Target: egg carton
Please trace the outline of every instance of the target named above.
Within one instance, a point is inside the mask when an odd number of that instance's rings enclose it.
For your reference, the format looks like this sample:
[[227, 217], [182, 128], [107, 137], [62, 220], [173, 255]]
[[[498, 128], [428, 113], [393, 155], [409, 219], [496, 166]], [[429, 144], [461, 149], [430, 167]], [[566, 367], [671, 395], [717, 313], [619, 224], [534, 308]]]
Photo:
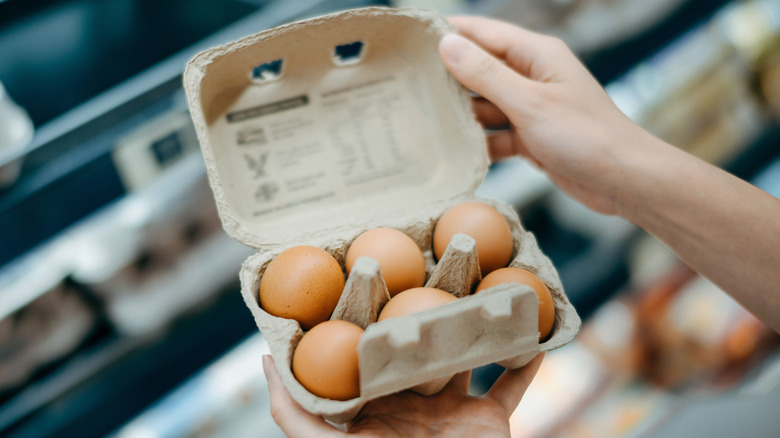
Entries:
[[[295, 400], [309, 411], [335, 422], [344, 422], [352, 419], [367, 401], [408, 388], [427, 395], [437, 393], [455, 373], [492, 363], [512, 369], [522, 367], [540, 352], [562, 346], [574, 337], [579, 327], [579, 318], [564, 293], [558, 275], [547, 257], [541, 253], [532, 234], [523, 229], [516, 213], [507, 205], [484, 199], [474, 199], [497, 208], [511, 226], [514, 243], [512, 267], [527, 269], [536, 274], [549, 288], [556, 308], [555, 321], [548, 340], [539, 343], [537, 295], [530, 287], [516, 284], [502, 285], [471, 295], [481, 278], [474, 239], [461, 233], [454, 236], [439, 262], [435, 263], [431, 248], [435, 221], [419, 221], [398, 229], [415, 238], [426, 259], [426, 287], [437, 287], [461, 299], [426, 311], [391, 319], [375, 324], [378, 314], [390, 298], [377, 262], [364, 256], [358, 259], [348, 277], [341, 297], [331, 318], [350, 321], [365, 329], [358, 346], [361, 392], [360, 397], [346, 401], [329, 400], [313, 395], [297, 382], [290, 367], [295, 348], [304, 332], [296, 321], [270, 315], [259, 306], [258, 292], [263, 273], [277, 252], [255, 254], [246, 261], [241, 270], [242, 294], [269, 346], [283, 381]], [[343, 265], [350, 241], [338, 240], [323, 248]], [[355, 236], [369, 229], [355, 226]]]
[[[361, 8], [288, 24], [198, 54], [186, 67], [184, 85], [223, 227], [235, 239], [259, 251], [247, 259], [241, 270], [242, 295], [269, 346], [282, 379], [293, 398], [308, 411], [340, 424], [353, 418], [366, 402], [408, 388], [429, 395], [441, 389], [453, 374], [493, 362], [513, 369], [524, 365], [538, 353], [569, 343], [579, 329], [580, 320], [567, 298], [552, 263], [541, 252], [532, 234], [524, 230], [514, 209], [502, 203], [473, 197], [489, 166], [484, 135], [474, 116], [467, 91], [447, 72], [438, 57], [438, 41], [453, 28], [437, 13], [416, 9]], [[343, 268], [348, 245], [361, 233], [382, 226], [403, 231], [419, 246], [426, 260], [426, 285], [446, 290], [461, 299], [435, 308], [373, 324], [389, 296], [376, 260], [359, 258], [347, 279], [343, 293], [331, 318], [348, 320], [366, 329], [358, 345], [361, 393], [353, 400], [337, 401], [314, 396], [299, 384], [290, 370], [292, 356], [303, 331], [296, 321], [270, 315], [259, 306], [259, 284], [270, 261], [284, 250], [297, 245], [314, 245], [332, 254]], [[514, 240], [512, 266], [532, 271], [550, 288], [557, 313], [550, 337], [540, 344], [538, 329], [538, 298], [528, 286], [502, 285], [470, 296], [480, 277], [474, 241], [469, 236], [456, 235], [437, 264], [432, 253], [432, 233], [437, 219], [450, 208], [465, 201], [479, 201], [495, 207], [508, 222]]]

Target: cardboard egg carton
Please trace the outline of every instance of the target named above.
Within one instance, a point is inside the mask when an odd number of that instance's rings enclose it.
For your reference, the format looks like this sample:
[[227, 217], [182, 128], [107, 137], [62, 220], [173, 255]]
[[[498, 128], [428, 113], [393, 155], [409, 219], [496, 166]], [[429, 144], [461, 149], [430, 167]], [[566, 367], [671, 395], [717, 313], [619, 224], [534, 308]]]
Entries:
[[[495, 362], [513, 369], [524, 365], [539, 352], [565, 345], [575, 336], [581, 321], [563, 292], [557, 273], [510, 206], [490, 200], [477, 200], [495, 207], [509, 223], [514, 241], [513, 266], [529, 269], [550, 287], [557, 311], [551, 337], [539, 344], [537, 295], [526, 285], [503, 285], [469, 296], [480, 277], [474, 242], [469, 236], [456, 235], [437, 264], [432, 253], [432, 233], [437, 219], [450, 207], [472, 199], [488, 168], [484, 134], [473, 115], [468, 94], [448, 73], [438, 57], [438, 42], [452, 28], [440, 14], [416, 9], [365, 8], [338, 13], [281, 26], [198, 54], [186, 67], [184, 85], [223, 227], [234, 239], [259, 250], [244, 263], [241, 271], [242, 295], [270, 348], [283, 382], [295, 400], [307, 410], [335, 422], [350, 421], [367, 401], [408, 388], [427, 394], [438, 392], [454, 373]], [[426, 285], [440, 288], [462, 298], [434, 309], [373, 324], [389, 296], [376, 261], [361, 257], [353, 268], [332, 318], [351, 321], [367, 329], [359, 342], [361, 396], [346, 402], [314, 397], [296, 381], [290, 368], [293, 352], [303, 333], [297, 321], [272, 316], [259, 307], [258, 292], [263, 273], [272, 259], [288, 247], [305, 244], [320, 247], [332, 254], [343, 267], [349, 244], [364, 231], [384, 226], [402, 231], [414, 240], [426, 256]]]

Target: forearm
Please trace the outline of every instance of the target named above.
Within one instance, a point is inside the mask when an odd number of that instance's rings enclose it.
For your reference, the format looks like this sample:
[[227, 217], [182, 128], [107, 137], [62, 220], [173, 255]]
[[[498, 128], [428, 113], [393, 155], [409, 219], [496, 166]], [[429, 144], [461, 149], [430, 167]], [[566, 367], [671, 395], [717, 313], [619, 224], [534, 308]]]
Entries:
[[665, 242], [683, 261], [726, 291], [771, 328], [780, 333], [780, 200], [740, 179], [656, 139], [646, 141], [656, 143], [643, 145], [624, 167], [630, 173], [616, 198], [619, 214]]

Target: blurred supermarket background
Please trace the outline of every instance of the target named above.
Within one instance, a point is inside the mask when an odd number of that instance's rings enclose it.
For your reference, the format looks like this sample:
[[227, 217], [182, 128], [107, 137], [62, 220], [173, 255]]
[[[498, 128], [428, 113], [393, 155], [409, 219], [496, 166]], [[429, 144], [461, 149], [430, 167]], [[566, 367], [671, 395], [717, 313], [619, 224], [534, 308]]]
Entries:
[[[18, 437], [70, 436], [171, 437], [282, 437], [271, 420], [260, 357], [267, 349], [238, 293], [237, 269], [252, 251], [231, 240], [221, 230], [181, 88], [181, 74], [187, 59], [200, 50], [296, 19], [363, 5], [420, 6], [450, 14], [471, 13], [493, 16], [562, 37], [579, 55], [625, 113], [657, 135], [780, 196], [780, 0], [412, 0], [381, 2], [338, 0], [0, 0], [0, 104], [0, 435]], [[559, 270], [566, 290], [585, 322], [577, 341], [550, 354], [512, 421], [515, 437], [577, 437], [776, 436], [780, 427], [780, 339], [711, 283], [686, 268], [661, 244], [623, 220], [591, 213], [567, 198], [529, 165], [518, 159], [494, 164], [478, 194], [512, 203]], [[482, 391], [502, 370], [491, 365], [476, 370], [472, 390]]]

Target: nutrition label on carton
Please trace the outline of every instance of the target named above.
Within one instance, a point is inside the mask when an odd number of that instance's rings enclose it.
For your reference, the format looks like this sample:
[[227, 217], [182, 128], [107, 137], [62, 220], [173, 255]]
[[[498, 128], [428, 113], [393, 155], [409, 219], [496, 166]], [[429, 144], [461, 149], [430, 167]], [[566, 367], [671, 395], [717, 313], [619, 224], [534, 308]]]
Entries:
[[405, 107], [400, 91], [383, 87], [384, 84], [392, 83], [395, 78], [390, 77], [370, 82], [322, 93], [321, 107], [328, 114], [329, 124], [327, 129], [328, 139], [338, 159], [338, 169], [345, 185], [349, 186], [384, 179], [403, 173], [409, 157], [404, 157], [404, 152], [400, 147], [396, 133], [397, 125]]
[[318, 202], [352, 198], [417, 184], [424, 179], [421, 166], [429, 152], [419, 145], [425, 113], [393, 75], [378, 78], [300, 95], [261, 105], [228, 112], [225, 119], [230, 137], [241, 163], [234, 163], [236, 171], [231, 173], [232, 184], [240, 187], [241, 193], [251, 193], [251, 203], [242, 205], [252, 217], [258, 217], [278, 212], [310, 207]]

